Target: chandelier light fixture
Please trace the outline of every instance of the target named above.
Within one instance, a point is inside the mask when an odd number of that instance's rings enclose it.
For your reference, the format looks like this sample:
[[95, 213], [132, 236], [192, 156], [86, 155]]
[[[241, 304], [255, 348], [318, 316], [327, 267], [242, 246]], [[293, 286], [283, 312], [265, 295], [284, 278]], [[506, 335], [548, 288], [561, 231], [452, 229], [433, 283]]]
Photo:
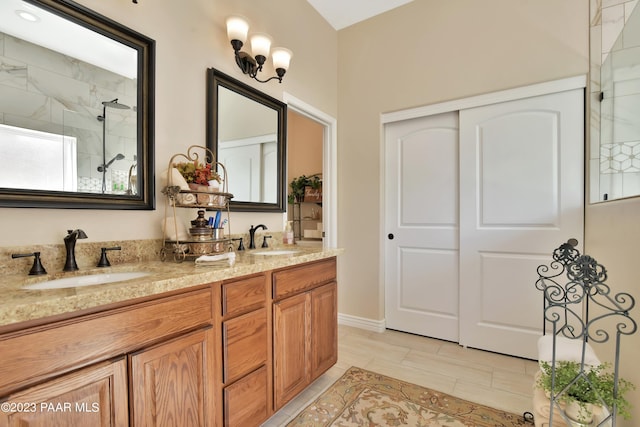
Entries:
[[[230, 17], [226, 19], [227, 31], [227, 35], [234, 50], [236, 62], [244, 74], [248, 74], [252, 78], [261, 83], [265, 83], [276, 78], [281, 83], [284, 75], [289, 67], [292, 52], [286, 48], [278, 47], [271, 49], [271, 38], [267, 34], [259, 33], [253, 34], [250, 41], [252, 55], [241, 50], [247, 39], [249, 29], [249, 25], [246, 18], [236, 15]], [[258, 79], [258, 73], [262, 71], [263, 66], [271, 52], [272, 59], [274, 68], [277, 75], [264, 80]]]

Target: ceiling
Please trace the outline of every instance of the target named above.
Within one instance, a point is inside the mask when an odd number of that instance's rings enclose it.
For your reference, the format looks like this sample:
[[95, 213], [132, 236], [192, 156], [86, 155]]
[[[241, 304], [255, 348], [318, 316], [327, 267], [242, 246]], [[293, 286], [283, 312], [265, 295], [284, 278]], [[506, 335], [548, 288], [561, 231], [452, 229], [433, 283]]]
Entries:
[[410, 2], [414, 0], [306, 0], [337, 30], [344, 28]]
[[[0, 31], [71, 57], [75, 58], [132, 79], [137, 77], [137, 62], [138, 54], [136, 50], [81, 25], [72, 22], [56, 14], [21, 0], [0, 0], [0, 15], [3, 19], [0, 23]], [[57, 37], [50, 37], [53, 33]]]

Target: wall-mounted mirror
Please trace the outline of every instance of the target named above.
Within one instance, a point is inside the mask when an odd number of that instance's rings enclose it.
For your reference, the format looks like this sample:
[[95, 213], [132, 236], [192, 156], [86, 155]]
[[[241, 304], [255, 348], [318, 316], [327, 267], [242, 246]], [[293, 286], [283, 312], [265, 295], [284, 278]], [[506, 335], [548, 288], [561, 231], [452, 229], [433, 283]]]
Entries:
[[207, 73], [207, 146], [216, 156], [217, 161], [225, 165], [228, 177], [228, 191], [234, 195], [229, 208], [235, 211], [284, 212], [286, 208], [285, 162], [286, 156], [286, 104], [279, 101], [249, 86], [214, 69], [209, 69]]
[[23, 207], [119, 209], [151, 209], [155, 208], [154, 191], [153, 138], [155, 41], [69, 0], [1, 0], [0, 5], [0, 207]]
[[[600, 69], [600, 88], [599, 105], [594, 106], [594, 110], [600, 112], [599, 128], [599, 144], [594, 149], [598, 153], [592, 153], [592, 159], [597, 157], [598, 163], [592, 162], [591, 166], [598, 173], [591, 173], [591, 202], [599, 202], [636, 196], [640, 195], [640, 8], [635, 7], [624, 24], [618, 38], [608, 52], [603, 55], [604, 59]], [[598, 137], [598, 135], [592, 135], [592, 139]]]

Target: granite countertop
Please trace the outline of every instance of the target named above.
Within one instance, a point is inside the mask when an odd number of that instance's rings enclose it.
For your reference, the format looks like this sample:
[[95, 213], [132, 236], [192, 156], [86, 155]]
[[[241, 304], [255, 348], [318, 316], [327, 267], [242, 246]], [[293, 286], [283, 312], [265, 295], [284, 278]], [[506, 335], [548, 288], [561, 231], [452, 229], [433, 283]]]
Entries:
[[[329, 249], [302, 247], [289, 248], [298, 251], [293, 254], [265, 256], [254, 254], [260, 250], [242, 252], [238, 252], [233, 267], [218, 262], [214, 265], [196, 266], [193, 260], [180, 263], [169, 261], [153, 261], [118, 265], [74, 272], [48, 274], [40, 276], [29, 276], [25, 274], [4, 275], [0, 280], [0, 290], [2, 303], [0, 307], [0, 330], [6, 326], [56, 315], [66, 314], [101, 306], [154, 295], [199, 285], [233, 278], [336, 256], [341, 253], [342, 249]], [[124, 272], [141, 271], [152, 273], [144, 277], [114, 283], [72, 288], [41, 290], [26, 290], [21, 288], [29, 284], [78, 275]]]

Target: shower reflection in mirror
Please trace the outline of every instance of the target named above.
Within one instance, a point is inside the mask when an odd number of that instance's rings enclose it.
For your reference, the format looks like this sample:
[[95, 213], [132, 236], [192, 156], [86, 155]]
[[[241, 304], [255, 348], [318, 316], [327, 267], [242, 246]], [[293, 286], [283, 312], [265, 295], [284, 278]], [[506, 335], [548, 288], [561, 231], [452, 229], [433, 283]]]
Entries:
[[[593, 145], [591, 156], [591, 203], [640, 196], [640, 63], [640, 7], [628, 1], [629, 7], [633, 8], [624, 21], [621, 15], [618, 20], [610, 20], [602, 23], [603, 29], [592, 34], [614, 33], [616, 29], [621, 32], [611, 47], [605, 46], [603, 41], [603, 61], [599, 70], [601, 92], [592, 97], [592, 132], [591, 139], [600, 143]], [[617, 5], [605, 6], [614, 9]]]
[[[2, 80], [0, 89], [0, 149], [0, 189], [8, 189], [115, 195], [136, 195], [140, 193], [138, 180], [129, 178], [135, 175], [140, 154], [138, 104], [145, 108], [144, 101], [139, 95], [138, 51], [133, 47], [105, 35], [93, 27], [74, 23], [57, 14], [19, 0], [3, 0], [0, 4], [0, 41]], [[39, 16], [39, 21], [50, 23], [51, 27], [36, 28], [25, 24], [14, 11], [26, 8]], [[64, 40], [84, 40], [93, 49], [84, 49], [80, 43], [68, 43]]]
[[[118, 153], [107, 162], [106, 160], [107, 156], [106, 152], [107, 138], [107, 108], [118, 110], [128, 110], [132, 107], [118, 102], [117, 98], [110, 101], [102, 101], [103, 109], [102, 115], [97, 116], [98, 121], [102, 122], [102, 163], [97, 167], [97, 171], [102, 173], [102, 193], [106, 193], [107, 189], [107, 181], [106, 177], [107, 169], [116, 161], [125, 159], [125, 157], [122, 153]], [[125, 190], [125, 183], [113, 182], [113, 191], [116, 192]], [[118, 136], [118, 132], [114, 127], [110, 129], [113, 131], [113, 136], [117, 138]], [[126, 188], [129, 189], [130, 182], [127, 178]]]

